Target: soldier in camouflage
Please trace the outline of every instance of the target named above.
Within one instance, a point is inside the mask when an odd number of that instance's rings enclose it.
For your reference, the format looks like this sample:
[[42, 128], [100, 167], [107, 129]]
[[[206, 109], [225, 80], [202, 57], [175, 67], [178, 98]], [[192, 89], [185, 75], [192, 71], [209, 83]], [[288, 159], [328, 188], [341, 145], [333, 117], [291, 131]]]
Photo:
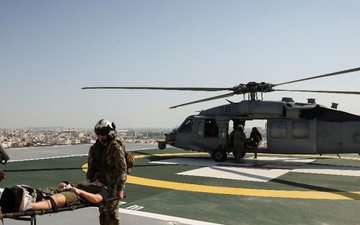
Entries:
[[242, 154], [244, 153], [244, 149], [246, 138], [246, 136], [244, 132], [244, 126], [240, 124], [230, 133], [229, 139], [233, 141], [233, 144], [234, 148], [233, 153], [235, 158], [235, 162], [240, 163], [242, 162], [241, 159]]
[[124, 196], [125, 182], [127, 178], [127, 169], [125, 155], [120, 146], [115, 139], [116, 133], [115, 128], [116, 130], [115, 124], [107, 120], [101, 119], [95, 126], [95, 132], [98, 137], [95, 144], [90, 147], [88, 158], [88, 170], [86, 175], [88, 180], [91, 182], [98, 180], [108, 187], [109, 194], [108, 198], [118, 197], [120, 200], [110, 201], [106, 202], [99, 205], [100, 216], [99, 217], [101, 225], [120, 225], [119, 205], [119, 201], [123, 199]]

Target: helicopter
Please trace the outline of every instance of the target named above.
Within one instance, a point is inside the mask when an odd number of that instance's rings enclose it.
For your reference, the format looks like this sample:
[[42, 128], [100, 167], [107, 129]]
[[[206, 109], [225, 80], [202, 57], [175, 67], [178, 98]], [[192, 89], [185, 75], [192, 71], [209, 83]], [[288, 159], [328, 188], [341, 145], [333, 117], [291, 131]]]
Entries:
[[158, 149], [165, 149], [167, 144], [187, 151], [206, 152], [217, 162], [224, 162], [232, 150], [229, 144], [229, 127], [231, 123], [236, 127], [240, 124], [245, 125], [247, 121], [260, 120], [265, 120], [266, 140], [266, 145], [252, 146], [247, 143], [241, 157], [249, 153], [290, 154], [332, 154], [351, 153], [360, 153], [360, 116], [338, 110], [336, 102], [329, 108], [316, 103], [313, 98], [304, 103], [295, 102], [292, 98], [287, 97], [277, 101], [263, 101], [263, 94], [276, 91], [328, 93], [335, 94], [360, 94], [360, 91], [340, 91], [275, 89], [277, 86], [360, 71], [360, 67], [320, 75], [276, 84], [262, 82], [258, 83], [254, 81], [228, 88], [208, 87], [85, 87], [81, 89], [131, 89], [193, 91], [231, 91], [227, 93], [170, 107], [171, 109], [188, 105], [232, 96], [240, 94], [244, 95], [244, 100], [240, 102], [233, 102], [200, 111], [197, 115], [188, 116], [179, 127], [165, 134], [165, 141], [158, 141]]

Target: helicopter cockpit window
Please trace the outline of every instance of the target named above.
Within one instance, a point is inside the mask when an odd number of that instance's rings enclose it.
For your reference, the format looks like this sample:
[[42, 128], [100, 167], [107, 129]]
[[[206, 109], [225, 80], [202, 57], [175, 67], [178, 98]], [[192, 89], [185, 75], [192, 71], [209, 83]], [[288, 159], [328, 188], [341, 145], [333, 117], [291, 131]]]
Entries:
[[180, 127], [178, 131], [180, 132], [178, 133], [191, 133], [192, 131], [192, 126], [193, 122], [192, 119], [187, 119], [187, 121], [186, 119]]
[[216, 120], [214, 119], [206, 119], [205, 122], [205, 137], [218, 137], [218, 127], [216, 123]]

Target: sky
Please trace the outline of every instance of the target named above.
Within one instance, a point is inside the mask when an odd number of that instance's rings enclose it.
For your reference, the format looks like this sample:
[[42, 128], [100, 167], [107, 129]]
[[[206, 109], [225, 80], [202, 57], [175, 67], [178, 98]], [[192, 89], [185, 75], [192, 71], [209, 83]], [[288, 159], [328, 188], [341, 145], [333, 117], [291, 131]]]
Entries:
[[[241, 83], [258, 82], [280, 83], [352, 68], [360, 67], [360, 0], [305, 0], [301, 1], [289, 0], [221, 0], [141, 0], [125, 1], [119, 0], [97, 1], [90, 0], [62, 1], [34, 0], [30, 1], [10, 0], [0, 0], [0, 129], [11, 128], [42, 127], [60, 126], [74, 128], [93, 128], [96, 122], [102, 118], [114, 121], [118, 128], [175, 128], [189, 115], [196, 114], [198, 111], [228, 103], [226, 98], [172, 109], [171, 106], [226, 93], [134, 90], [81, 90], [86, 86], [131, 86], [232, 87]], [[291, 97], [298, 102], [306, 102], [308, 98], [315, 98], [317, 103], [328, 106], [333, 102], [339, 103], [339, 109], [360, 115], [360, 95], [344, 95], [285, 92], [264, 93], [264, 100], [279, 100], [284, 96]], [[277, 88], [285, 89], [346, 90], [359, 91], [360, 72], [284, 85]], [[243, 96], [237, 95], [227, 99], [236, 102], [241, 101]]]

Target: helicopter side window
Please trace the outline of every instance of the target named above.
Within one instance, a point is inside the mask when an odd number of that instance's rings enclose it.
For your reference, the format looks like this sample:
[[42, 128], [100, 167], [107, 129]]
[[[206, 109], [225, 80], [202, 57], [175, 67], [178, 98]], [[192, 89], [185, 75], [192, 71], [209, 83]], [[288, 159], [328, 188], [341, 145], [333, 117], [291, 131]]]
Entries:
[[271, 129], [270, 134], [272, 138], [286, 138], [287, 134], [287, 129], [286, 122], [284, 121], [273, 121], [271, 124]]
[[193, 122], [192, 119], [188, 119], [184, 121], [182, 125], [181, 125], [179, 129], [179, 133], [191, 133], [192, 131], [192, 126]]
[[203, 137], [204, 133], [203, 130], [204, 132], [204, 121], [200, 120], [199, 122], [198, 120], [197, 129], [197, 134], [199, 137]]
[[218, 127], [216, 123], [216, 120], [214, 119], [208, 119], [206, 120], [205, 121], [205, 137], [217, 137], [218, 135]]

